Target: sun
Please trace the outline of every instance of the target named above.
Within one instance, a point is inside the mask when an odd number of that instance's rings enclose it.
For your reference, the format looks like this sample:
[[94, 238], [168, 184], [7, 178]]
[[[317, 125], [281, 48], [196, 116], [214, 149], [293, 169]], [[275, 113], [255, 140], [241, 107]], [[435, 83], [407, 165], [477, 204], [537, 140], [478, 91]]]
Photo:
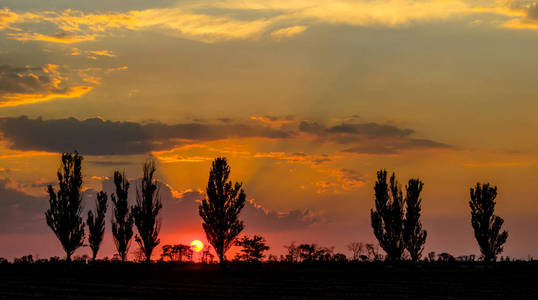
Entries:
[[204, 245], [200, 240], [195, 240], [191, 242], [190, 245], [193, 251], [198, 252], [199, 252], [203, 249]]

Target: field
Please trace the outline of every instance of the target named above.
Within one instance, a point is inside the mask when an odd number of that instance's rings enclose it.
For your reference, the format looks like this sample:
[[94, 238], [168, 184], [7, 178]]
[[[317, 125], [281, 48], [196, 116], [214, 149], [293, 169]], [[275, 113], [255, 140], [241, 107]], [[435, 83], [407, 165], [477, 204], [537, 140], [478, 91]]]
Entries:
[[312, 298], [316, 299], [375, 298], [448, 298], [455, 299], [466, 298], [509, 299], [538, 298], [538, 262], [504, 262], [491, 265], [476, 263], [425, 263], [417, 265], [389, 265], [381, 263], [311, 264], [272, 264], [250, 265], [229, 264], [224, 268], [214, 265], [188, 264], [155, 264], [149, 265], [130, 263], [67, 264], [63, 263], [6, 264], [0, 265], [0, 298], [15, 298], [44, 297], [79, 299], [135, 299], [206, 298], [293, 299]]

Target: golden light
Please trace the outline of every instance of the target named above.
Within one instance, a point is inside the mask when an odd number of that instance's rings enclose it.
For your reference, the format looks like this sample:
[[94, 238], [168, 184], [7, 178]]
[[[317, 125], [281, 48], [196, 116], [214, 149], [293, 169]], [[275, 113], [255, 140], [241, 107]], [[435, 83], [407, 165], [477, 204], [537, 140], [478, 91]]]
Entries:
[[194, 252], [199, 252], [203, 249], [204, 245], [200, 240], [193, 240], [190, 245]]

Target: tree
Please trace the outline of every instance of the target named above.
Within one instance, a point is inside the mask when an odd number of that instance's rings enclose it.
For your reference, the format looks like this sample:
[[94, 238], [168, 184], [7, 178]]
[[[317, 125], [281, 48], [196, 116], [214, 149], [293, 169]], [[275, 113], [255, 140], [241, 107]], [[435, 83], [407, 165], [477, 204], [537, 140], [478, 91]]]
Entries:
[[403, 197], [401, 189], [393, 173], [390, 179], [390, 191], [387, 182], [387, 173], [384, 169], [377, 172], [377, 181], [374, 188], [375, 192], [375, 210], [371, 209], [371, 224], [373, 228], [374, 234], [378, 240], [381, 247], [387, 254], [387, 259], [392, 262], [401, 260], [404, 249], [403, 232]]
[[52, 186], [48, 185], [49, 202], [50, 207], [45, 213], [47, 225], [51, 228], [59, 240], [66, 254], [66, 260], [71, 262], [71, 256], [75, 250], [82, 246], [85, 238], [84, 227], [85, 225], [82, 218], [82, 200], [81, 193], [82, 177], [81, 170], [83, 157], [76, 152], [74, 154], [68, 153], [63, 153], [61, 159], [62, 165], [58, 171], [57, 176], [60, 189], [56, 192]]
[[505, 221], [500, 217], [494, 215], [494, 209], [496, 204], [495, 199], [497, 195], [497, 187], [490, 187], [489, 183], [483, 184], [477, 183], [475, 188], [470, 188], [470, 195], [471, 199], [469, 203], [471, 210], [471, 221], [475, 236], [483, 256], [484, 260], [488, 262], [495, 261], [498, 254], [502, 253], [503, 249], [503, 245], [506, 241], [508, 237], [507, 231], [500, 232], [502, 226]]
[[107, 205], [108, 197], [106, 192], [101, 191], [97, 194], [96, 205], [96, 215], [90, 210], [88, 213], [87, 223], [89, 230], [89, 235], [88, 239], [90, 247], [92, 251], [92, 261], [95, 261], [98, 252], [104, 235], [105, 227], [105, 217], [107, 209]]
[[213, 160], [206, 191], [206, 197], [199, 206], [199, 213], [203, 221], [202, 225], [209, 243], [213, 246], [221, 264], [225, 262], [225, 254], [232, 244], [235, 239], [243, 229], [244, 225], [242, 221], [238, 219], [239, 214], [244, 206], [246, 197], [241, 183], [232, 184], [231, 180], [229, 181], [230, 168], [228, 165], [226, 158], [220, 157]]
[[286, 248], [288, 252], [289, 253], [285, 255], [285, 260], [288, 262], [295, 263], [299, 261], [300, 255], [300, 249], [295, 244], [295, 242], [292, 242], [290, 245], [286, 246], [283, 247]]
[[153, 179], [156, 169], [154, 160], [149, 160], [144, 163], [143, 169], [144, 174], [139, 187], [137, 187], [136, 204], [132, 210], [135, 222], [138, 232], [135, 239], [139, 246], [144, 251], [146, 262], [151, 262], [151, 255], [154, 249], [160, 242], [158, 237], [160, 229], [160, 220], [158, 216], [162, 206], [156, 181]]
[[364, 251], [364, 244], [361, 242], [351, 242], [351, 243], [347, 245], [348, 250], [352, 252], [353, 254], [353, 261], [355, 261], [359, 260], [360, 257]]
[[202, 250], [201, 262], [206, 264], [209, 263], [213, 263], [214, 256], [211, 252], [211, 246], [207, 245], [203, 251]]
[[234, 245], [242, 247], [241, 252], [237, 254], [236, 258], [243, 261], [250, 262], [259, 262], [266, 256], [262, 253], [270, 249], [266, 244], [265, 239], [261, 236], [255, 235], [251, 238], [247, 237], [249, 236], [244, 236], [234, 242]]
[[406, 198], [405, 202], [406, 206], [406, 213], [404, 223], [403, 235], [405, 247], [408, 251], [412, 261], [417, 262], [421, 257], [427, 235], [426, 231], [422, 229], [422, 225], [420, 221], [421, 211], [421, 201], [420, 194], [423, 188], [423, 183], [418, 179], [410, 179], [406, 188]]
[[118, 254], [123, 262], [127, 259], [127, 255], [130, 247], [130, 243], [133, 235], [133, 225], [134, 221], [131, 209], [128, 202], [128, 195], [129, 183], [125, 174], [118, 171], [114, 171], [115, 195], [111, 194], [112, 203], [114, 204], [112, 221], [112, 232], [115, 244]]
[[169, 261], [176, 262], [183, 262], [185, 257], [185, 261], [189, 261], [192, 260], [193, 252], [192, 247], [188, 245], [180, 244], [176, 244], [178, 245], [166, 245], [162, 246], [162, 252], [161, 257], [163, 261], [165, 261], [167, 257]]

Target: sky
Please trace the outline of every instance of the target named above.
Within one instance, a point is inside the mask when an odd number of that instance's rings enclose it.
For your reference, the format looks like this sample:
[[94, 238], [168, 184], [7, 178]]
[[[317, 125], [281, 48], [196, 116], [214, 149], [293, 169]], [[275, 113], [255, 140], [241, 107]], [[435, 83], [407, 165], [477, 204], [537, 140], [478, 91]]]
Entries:
[[[0, 0], [0, 256], [9, 258], [30, 254], [46, 257], [63, 254], [59, 243], [43, 220], [48, 201], [44, 186], [54, 184], [61, 152], [78, 150], [84, 157], [83, 165], [85, 210], [93, 208], [96, 191], [113, 191], [110, 178], [115, 170], [124, 171], [133, 182], [142, 175], [142, 164], [147, 158], [156, 160], [163, 201], [161, 244], [189, 243], [196, 238], [206, 242], [196, 204], [203, 196], [212, 159], [222, 155], [229, 159], [232, 180], [242, 182], [248, 202], [241, 216], [245, 223], [245, 234], [263, 234], [271, 248], [269, 253], [280, 255], [288, 243], [318, 243], [349, 255], [346, 245], [353, 241], [376, 242], [370, 224], [376, 174], [380, 168], [395, 173], [403, 189], [411, 177], [424, 181], [422, 223], [428, 234], [424, 252], [448, 252], [454, 255], [480, 254], [470, 224], [469, 189], [480, 181], [498, 186], [496, 214], [504, 218], [509, 235], [503, 255], [525, 259], [538, 256], [538, 197], [536, 191], [538, 156], [538, 88], [538, 1], [515, 0], [356, 0], [146, 1]], [[101, 257], [115, 253], [108, 221]], [[87, 246], [74, 253], [80, 255], [90, 253]]]

